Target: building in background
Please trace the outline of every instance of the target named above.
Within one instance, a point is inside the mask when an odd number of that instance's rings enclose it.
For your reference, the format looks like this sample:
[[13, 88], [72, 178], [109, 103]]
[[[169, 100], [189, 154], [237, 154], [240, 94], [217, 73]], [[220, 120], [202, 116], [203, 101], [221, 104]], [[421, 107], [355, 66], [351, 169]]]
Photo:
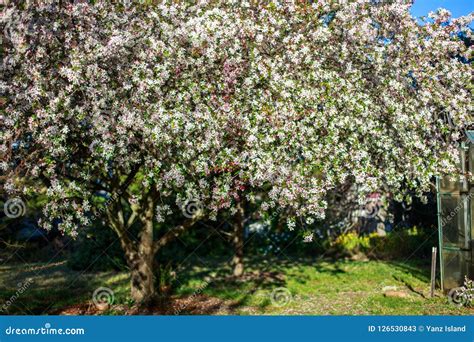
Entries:
[[474, 131], [467, 131], [465, 141], [461, 144], [460, 153], [460, 159], [462, 175], [455, 177], [446, 177], [438, 178], [437, 182], [438, 212], [438, 222], [440, 253], [441, 285], [443, 290], [448, 290], [459, 286], [463, 284], [465, 276], [471, 279], [474, 279], [474, 245], [472, 239], [474, 235], [474, 180], [468, 176], [474, 174]]

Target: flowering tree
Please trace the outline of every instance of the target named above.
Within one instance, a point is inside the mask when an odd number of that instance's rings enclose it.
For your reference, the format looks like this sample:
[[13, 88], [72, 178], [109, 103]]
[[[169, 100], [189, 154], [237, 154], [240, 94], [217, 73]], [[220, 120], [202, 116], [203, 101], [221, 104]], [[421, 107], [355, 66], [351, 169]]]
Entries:
[[[472, 53], [453, 32], [465, 31], [469, 18], [451, 19], [447, 11], [439, 11], [426, 25], [417, 25], [403, 1], [383, 2], [321, 0], [316, 3], [277, 1], [161, 1], [154, 5], [141, 4], [127, 5], [96, 1], [37, 1], [12, 1], [3, 12], [5, 57], [3, 63], [4, 112], [1, 118], [2, 187], [9, 197], [30, 194], [38, 190], [30, 182], [39, 181], [46, 185], [48, 199], [41, 224], [48, 230], [56, 218], [60, 230], [73, 236], [95, 219], [104, 220], [118, 235], [131, 271], [132, 298], [144, 304], [154, 296], [153, 259], [157, 251], [201, 218], [212, 219], [223, 209], [235, 214], [243, 200], [258, 202], [261, 211], [283, 208], [308, 223], [324, 216], [326, 192], [349, 179], [364, 193], [386, 186], [401, 197], [406, 189], [427, 190], [431, 176], [455, 170], [457, 141], [462, 128], [472, 123], [471, 66], [454, 57]], [[129, 233], [132, 227], [139, 227], [139, 236]], [[289, 229], [294, 229], [295, 219], [289, 218]]]

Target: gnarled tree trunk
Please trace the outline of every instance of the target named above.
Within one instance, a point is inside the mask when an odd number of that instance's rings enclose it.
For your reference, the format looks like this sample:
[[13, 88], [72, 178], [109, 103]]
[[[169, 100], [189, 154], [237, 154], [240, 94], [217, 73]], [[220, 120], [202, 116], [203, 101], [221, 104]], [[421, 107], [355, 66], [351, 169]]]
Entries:
[[237, 212], [235, 216], [234, 225], [233, 239], [234, 251], [234, 256], [232, 261], [233, 267], [233, 274], [238, 277], [242, 276], [244, 272], [244, 264], [243, 260], [244, 254], [244, 210], [243, 203], [239, 202], [237, 206]]
[[152, 266], [153, 260], [153, 254], [149, 255], [140, 255], [137, 253], [129, 257], [127, 261], [130, 268], [131, 278], [130, 286], [131, 288], [131, 296], [135, 303], [136, 303], [140, 306], [150, 304], [155, 297], [154, 274]]
[[140, 239], [136, 254], [128, 261], [131, 272], [131, 295], [135, 302], [144, 305], [148, 304], [155, 298], [154, 275], [153, 269], [154, 263], [154, 254], [153, 227], [154, 203], [150, 195], [147, 200], [143, 218], [142, 216], [143, 228], [139, 237]]
[[138, 240], [130, 238], [128, 232], [135, 220], [139, 216], [137, 212], [134, 212], [127, 222], [125, 222], [124, 215], [115, 202], [111, 204], [108, 210], [108, 218], [111, 226], [118, 236], [120, 241], [121, 246], [125, 253], [125, 258], [130, 270], [130, 278], [131, 298], [140, 306], [145, 306], [151, 303], [155, 297], [154, 274], [154, 257], [155, 255], [153, 229], [154, 203], [152, 197], [148, 196], [144, 204], [143, 213], [140, 219], [142, 223], [142, 228], [139, 235]]
[[[117, 202], [112, 202], [107, 209], [107, 215], [110, 225], [117, 234], [125, 254], [125, 258], [129, 267], [131, 276], [130, 280], [131, 296], [135, 303], [141, 306], [145, 306], [150, 304], [156, 299], [157, 295], [155, 287], [155, 270], [157, 266], [155, 256], [159, 250], [175, 239], [180, 235], [192, 227], [202, 216], [197, 216], [185, 221], [180, 225], [174, 227], [168, 231], [156, 241], [154, 239], [154, 214], [155, 200], [152, 192], [146, 198], [141, 208], [134, 211], [126, 221], [123, 212]], [[142, 228], [139, 234], [138, 240], [133, 239], [129, 236], [128, 231], [139, 217], [142, 223]]]

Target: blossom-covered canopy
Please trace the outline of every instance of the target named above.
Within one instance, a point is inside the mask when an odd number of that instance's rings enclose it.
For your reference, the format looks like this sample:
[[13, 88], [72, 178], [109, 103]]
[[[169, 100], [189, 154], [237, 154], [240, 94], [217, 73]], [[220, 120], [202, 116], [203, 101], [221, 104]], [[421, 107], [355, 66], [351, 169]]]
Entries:
[[[254, 193], [264, 194], [261, 210], [278, 207], [291, 209], [297, 217], [322, 217], [325, 209], [324, 195], [339, 184], [351, 181], [364, 193], [383, 188], [402, 195], [405, 188], [426, 191], [433, 175], [455, 171], [457, 141], [462, 130], [472, 122], [472, 65], [464, 61], [473, 54], [458, 36], [473, 34], [466, 26], [472, 17], [453, 19], [442, 9], [421, 25], [411, 17], [405, 1], [374, 2], [363, 0], [275, 1], [203, 0], [197, 1], [162, 1], [157, 4], [90, 2], [12, 1], [3, 12], [4, 48], [2, 91], [4, 95], [0, 142], [2, 185], [8, 193], [33, 191], [31, 180], [41, 180], [47, 187], [48, 201], [44, 209], [46, 228], [52, 219], [61, 218], [60, 229], [75, 234], [78, 225], [87, 224], [99, 204], [93, 199], [99, 194], [124, 196], [133, 207], [151, 188], [157, 199], [156, 217], [162, 222], [188, 198], [198, 199], [212, 217], [245, 196], [252, 201]], [[142, 185], [129, 188], [132, 181]]]

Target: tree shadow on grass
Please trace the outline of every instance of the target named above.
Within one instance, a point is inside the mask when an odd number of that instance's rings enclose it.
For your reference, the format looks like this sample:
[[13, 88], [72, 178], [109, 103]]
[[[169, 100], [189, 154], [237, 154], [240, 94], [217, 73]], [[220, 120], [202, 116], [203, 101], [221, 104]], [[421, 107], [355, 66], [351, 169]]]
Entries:
[[416, 278], [420, 281], [425, 282], [429, 281], [431, 274], [430, 265], [425, 262], [412, 262], [408, 263], [403, 261], [391, 260], [386, 262], [396, 269], [402, 272], [411, 274], [412, 276]]
[[5, 303], [4, 309], [0, 314], [35, 315], [55, 313], [58, 309], [79, 303], [90, 302], [92, 298], [93, 293], [96, 288], [106, 286], [113, 289], [118, 288], [123, 288], [129, 280], [121, 278], [114, 280], [114, 276], [117, 272], [110, 272], [92, 273], [72, 271], [63, 263], [58, 263], [42, 267], [16, 268], [10, 269], [9, 280], [0, 286], [0, 303]]
[[[308, 258], [269, 257], [265, 258], [259, 257], [253, 257], [245, 259], [246, 273], [240, 277], [233, 276], [230, 265], [224, 260], [208, 260], [206, 269], [194, 270], [192, 261], [177, 273], [180, 273], [179, 282], [184, 285], [178, 291], [181, 299], [187, 296], [194, 296], [198, 293], [232, 302], [231, 309], [235, 309], [254, 304], [260, 308], [264, 308], [271, 304], [271, 292], [277, 288], [287, 287], [287, 278], [291, 277], [293, 282], [304, 284], [311, 280], [310, 276], [306, 275], [304, 266], [314, 267], [315, 271], [319, 273], [326, 273], [337, 277], [347, 272], [337, 262], [331, 263], [320, 259]], [[199, 288], [186, 286], [197, 279], [201, 282]], [[256, 304], [254, 300], [262, 295]]]
[[[196, 260], [190, 260], [175, 271], [179, 274], [175, 295], [170, 296], [168, 301], [152, 309], [148, 314], [232, 314], [245, 307], [262, 308], [272, 305], [271, 294], [276, 288], [288, 287], [288, 282], [311, 285], [317, 274], [331, 276], [324, 278], [336, 282], [348, 275], [347, 265], [357, 262], [326, 260], [314, 258], [288, 257], [265, 257], [257, 256], [245, 259], [246, 273], [241, 277], [234, 277], [227, 259], [213, 259], [207, 258], [200, 263]], [[122, 307], [116, 310], [121, 314], [147, 314], [141, 311], [132, 311], [128, 301], [128, 275], [123, 272], [79, 272], [70, 270], [65, 264], [58, 263], [44, 268], [38, 263], [38, 268], [12, 267], [3, 268], [2, 272], [8, 269], [9, 274], [0, 277], [0, 299], [3, 303], [17, 295], [17, 284], [31, 277], [33, 281], [31, 285], [13, 301], [6, 312], [0, 314], [45, 314], [64, 313], [66, 308], [73, 308], [90, 305], [94, 290], [99, 287], [108, 287], [115, 292], [115, 306]], [[419, 282], [426, 283], [429, 278], [429, 267], [413, 262], [383, 261], [393, 266], [395, 276], [403, 276], [398, 281], [414, 284], [414, 289], [418, 291]], [[98, 313], [80, 309], [78, 314], [96, 314]]]

